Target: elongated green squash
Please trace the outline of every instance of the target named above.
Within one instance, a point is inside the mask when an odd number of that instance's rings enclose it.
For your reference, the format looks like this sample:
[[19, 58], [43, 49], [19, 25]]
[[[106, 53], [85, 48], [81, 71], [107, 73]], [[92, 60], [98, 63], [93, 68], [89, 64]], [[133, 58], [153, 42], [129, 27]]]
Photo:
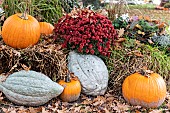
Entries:
[[5, 81], [0, 83], [0, 91], [2, 91], [8, 99], [16, 104], [30, 106], [38, 106], [44, 104], [53, 98], [56, 97], [61, 94], [64, 88], [60, 85], [58, 83], [54, 82], [49, 78], [45, 75], [41, 73], [33, 71], [29, 71], [21, 70], [23, 71], [16, 72], [8, 76], [6, 80]]

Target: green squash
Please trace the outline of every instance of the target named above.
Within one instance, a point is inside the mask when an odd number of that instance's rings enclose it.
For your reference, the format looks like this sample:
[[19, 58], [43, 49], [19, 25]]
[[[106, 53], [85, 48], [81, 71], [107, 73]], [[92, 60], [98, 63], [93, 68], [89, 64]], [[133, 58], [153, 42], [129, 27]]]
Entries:
[[0, 83], [0, 91], [2, 91], [8, 99], [16, 104], [20, 105], [33, 106], [37, 106], [45, 104], [47, 102], [53, 98], [56, 97], [61, 94], [64, 88], [60, 85], [58, 83], [54, 82], [49, 78], [45, 75], [41, 73], [33, 71], [29, 71], [21, 70], [23, 71], [16, 72], [8, 76], [6, 80], [5, 81]]

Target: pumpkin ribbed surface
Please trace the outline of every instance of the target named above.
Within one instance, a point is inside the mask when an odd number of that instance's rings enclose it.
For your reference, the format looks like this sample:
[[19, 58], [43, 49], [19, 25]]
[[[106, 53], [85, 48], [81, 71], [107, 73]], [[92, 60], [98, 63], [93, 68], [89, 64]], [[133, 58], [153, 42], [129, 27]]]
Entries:
[[154, 108], [159, 106], [164, 102], [166, 95], [166, 85], [162, 77], [159, 75], [155, 73], [150, 74], [150, 77], [147, 77], [142, 75], [138, 73], [136, 73], [127, 77], [123, 83], [122, 89], [123, 95], [126, 101], [127, 101], [133, 105], [139, 105], [145, 107]]
[[60, 96], [61, 99], [66, 102], [72, 102], [78, 99], [80, 95], [81, 91], [81, 85], [79, 81], [77, 80], [71, 79], [70, 83], [69, 81], [68, 83], [63, 80], [60, 80], [58, 83], [64, 87], [64, 90]]
[[40, 26], [40, 30], [41, 34], [43, 34], [48, 35], [53, 33], [54, 26], [52, 24], [45, 22], [39, 22]]
[[33, 17], [29, 15], [27, 20], [23, 19], [20, 16], [23, 14], [14, 14], [6, 19], [3, 25], [2, 30], [2, 37], [5, 43], [10, 46], [14, 48], [25, 48], [32, 45], [36, 44], [39, 40], [40, 36], [40, 26], [37, 20]]
[[8, 77], [5, 82], [0, 83], [0, 90], [5, 94], [8, 99], [17, 104], [23, 105], [36, 106], [44, 104], [53, 98], [61, 94], [64, 88], [55, 82], [54, 82], [44, 74], [33, 71], [23, 71], [25, 70], [17, 72], [16, 72], [8, 76]]
[[95, 95], [93, 96], [99, 95], [103, 95], [107, 88], [109, 75], [108, 77], [108, 71], [106, 66], [102, 60], [98, 57], [94, 55], [85, 55], [79, 54], [75, 52], [70, 52], [68, 58], [68, 67], [69, 71], [74, 73], [79, 79], [81, 83], [82, 87], [82, 92], [86, 94], [87, 95]]

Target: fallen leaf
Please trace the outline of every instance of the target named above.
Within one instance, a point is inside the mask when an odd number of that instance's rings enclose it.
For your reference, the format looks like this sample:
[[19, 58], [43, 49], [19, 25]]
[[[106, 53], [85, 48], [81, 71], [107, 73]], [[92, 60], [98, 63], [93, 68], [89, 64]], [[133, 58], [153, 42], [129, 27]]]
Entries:
[[135, 52], [134, 54], [138, 57], [142, 57], [144, 56], [140, 53], [142, 52]]
[[9, 113], [7, 108], [3, 108], [5, 107], [1, 108], [3, 112], [8, 113]]
[[119, 39], [115, 41], [119, 43], [126, 41], [126, 38], [117, 38]]
[[92, 104], [92, 101], [86, 100], [85, 100], [81, 103], [87, 105]]
[[136, 113], [142, 113], [140, 111], [136, 110]]
[[153, 111], [149, 112], [150, 113], [162, 113], [162, 110], [151, 110]]
[[46, 110], [43, 106], [42, 108], [42, 113], [52, 113], [48, 110]]
[[0, 94], [0, 102], [5, 98], [3, 97], [2, 96], [2, 91]]
[[30, 113], [36, 113], [41, 112], [41, 108], [37, 108], [29, 107], [28, 110], [29, 108]]
[[139, 28], [137, 29], [142, 29], [142, 27], [138, 24], [135, 25], [135, 27]]
[[108, 109], [106, 108], [104, 108], [105, 113], [110, 113]]
[[74, 108], [74, 112], [79, 112], [82, 107], [83, 106], [79, 106]]
[[122, 103], [117, 103], [117, 106], [115, 106], [112, 108], [118, 112], [124, 112], [128, 110], [129, 110], [129, 105], [121, 104]]
[[118, 37], [124, 36], [123, 35], [125, 30], [123, 29], [125, 28], [122, 28], [118, 30]]
[[150, 44], [154, 44], [154, 42], [150, 39], [148, 39], [148, 41]]
[[136, 32], [139, 34], [145, 35], [145, 32], [143, 32], [139, 30]]

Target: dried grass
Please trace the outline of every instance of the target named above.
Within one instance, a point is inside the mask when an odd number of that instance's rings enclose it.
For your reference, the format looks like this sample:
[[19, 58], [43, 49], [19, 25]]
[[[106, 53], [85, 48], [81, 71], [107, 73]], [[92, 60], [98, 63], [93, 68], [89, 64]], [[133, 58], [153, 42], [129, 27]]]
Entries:
[[141, 44], [133, 39], [130, 39], [123, 43], [123, 46], [118, 50], [116, 50], [112, 51], [112, 53], [111, 57], [106, 60], [106, 64], [110, 72], [108, 89], [110, 90], [114, 90], [114, 93], [117, 95], [121, 94], [122, 83], [126, 77], [136, 72], [140, 72], [141, 69], [146, 68], [160, 74], [164, 79], [167, 84], [168, 90], [169, 91], [170, 91], [169, 82], [168, 82], [170, 79], [170, 57], [165, 54], [164, 52], [160, 51], [155, 47], [152, 47], [148, 45], [142, 44]]
[[43, 37], [39, 42], [39, 43], [33, 46], [23, 49], [15, 49], [4, 44], [4, 43], [1, 37], [0, 42], [0, 73], [5, 73], [9, 74], [26, 68], [40, 72], [41, 72], [48, 76], [53, 80], [55, 81], [59, 79], [61, 76], [65, 74], [66, 68], [66, 62], [67, 52], [65, 52], [62, 50], [60, 45], [55, 44], [53, 39], [49, 37]]

